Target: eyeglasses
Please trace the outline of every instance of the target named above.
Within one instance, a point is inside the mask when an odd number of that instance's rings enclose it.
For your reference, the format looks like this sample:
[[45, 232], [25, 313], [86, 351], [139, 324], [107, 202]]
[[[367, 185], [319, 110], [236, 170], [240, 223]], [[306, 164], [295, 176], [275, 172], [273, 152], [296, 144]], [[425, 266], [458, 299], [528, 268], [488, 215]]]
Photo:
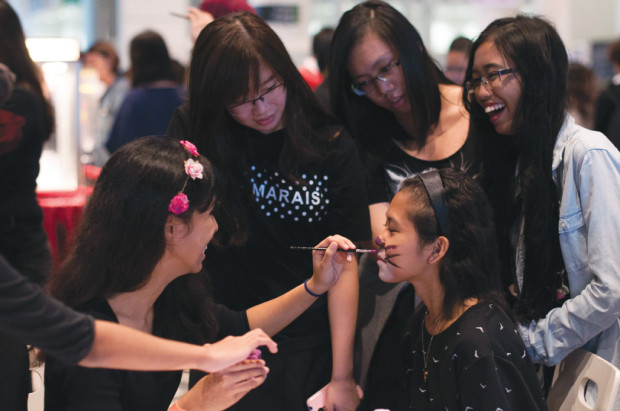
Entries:
[[257, 101], [265, 102], [265, 98], [270, 99], [280, 96], [273, 92], [277, 90], [280, 86], [284, 86], [286, 83], [277, 83], [266, 90], [262, 94], [257, 97], [252, 99], [248, 99], [228, 106], [228, 109], [237, 113], [246, 113], [252, 110], [255, 105]]
[[354, 93], [359, 96], [363, 96], [371, 92], [375, 91], [376, 87], [376, 79], [384, 83], [389, 82], [393, 80], [398, 71], [397, 68], [400, 64], [400, 60], [396, 60], [389, 63], [382, 69], [380, 71], [378, 75], [367, 80], [359, 82], [355, 82], [351, 84], [351, 88]]
[[496, 86], [501, 83], [501, 79], [502, 75], [506, 75], [518, 72], [517, 68], [507, 68], [499, 70], [492, 71], [478, 78], [473, 78], [465, 83], [465, 88], [468, 94], [473, 94], [479, 88], [481, 84], [490, 92]]

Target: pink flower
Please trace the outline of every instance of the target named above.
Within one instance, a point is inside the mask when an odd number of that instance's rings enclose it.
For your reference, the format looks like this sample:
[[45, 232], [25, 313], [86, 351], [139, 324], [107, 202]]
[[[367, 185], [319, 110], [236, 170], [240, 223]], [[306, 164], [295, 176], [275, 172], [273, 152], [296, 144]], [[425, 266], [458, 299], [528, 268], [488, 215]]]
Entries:
[[194, 156], [199, 156], [199, 154], [195, 145], [192, 143], [188, 141], [184, 140], [180, 141], [180, 142], [189, 153]]
[[184, 162], [185, 170], [186, 174], [193, 179], [197, 178], [202, 179], [203, 177], [203, 167], [201, 163], [192, 159], [189, 159]]
[[174, 196], [170, 202], [168, 209], [170, 212], [176, 215], [179, 215], [186, 211], [189, 207], [189, 201], [187, 195], [181, 192]]

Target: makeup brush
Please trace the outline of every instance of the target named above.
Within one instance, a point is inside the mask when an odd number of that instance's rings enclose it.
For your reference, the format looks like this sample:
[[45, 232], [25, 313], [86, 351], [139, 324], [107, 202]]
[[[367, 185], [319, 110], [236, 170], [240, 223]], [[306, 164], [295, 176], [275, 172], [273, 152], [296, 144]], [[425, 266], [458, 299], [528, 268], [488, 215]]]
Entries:
[[[372, 249], [349, 249], [347, 250], [338, 248], [337, 251], [344, 252], [365, 253], [376, 253], [377, 251], [378, 250]], [[292, 250], [316, 250], [323, 251], [327, 250], [327, 247], [319, 247], [297, 246], [290, 246], [291, 251]]]

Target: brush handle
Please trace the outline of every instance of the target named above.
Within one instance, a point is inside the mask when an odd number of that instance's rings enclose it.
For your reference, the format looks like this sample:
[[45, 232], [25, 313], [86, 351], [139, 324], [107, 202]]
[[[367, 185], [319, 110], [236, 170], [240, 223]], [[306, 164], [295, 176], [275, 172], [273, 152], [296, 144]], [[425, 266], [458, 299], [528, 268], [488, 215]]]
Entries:
[[[346, 250], [338, 248], [337, 251], [344, 252], [365, 253], [376, 253], [377, 251], [378, 250], [372, 249], [350, 249]], [[319, 247], [297, 246], [291, 246], [290, 249], [293, 250], [315, 250], [324, 251], [328, 249], [325, 247]]]

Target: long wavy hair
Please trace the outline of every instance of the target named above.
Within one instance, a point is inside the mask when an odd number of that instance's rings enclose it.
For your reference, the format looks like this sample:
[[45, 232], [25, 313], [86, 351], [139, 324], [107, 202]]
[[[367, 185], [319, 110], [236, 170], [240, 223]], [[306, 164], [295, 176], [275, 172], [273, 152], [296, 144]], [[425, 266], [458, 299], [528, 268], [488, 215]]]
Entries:
[[285, 85], [287, 95], [284, 117], [287, 132], [285, 142], [278, 159], [278, 167], [282, 174], [293, 179], [300, 180], [299, 171], [304, 165], [320, 159], [325, 150], [329, 137], [328, 129], [335, 125], [335, 120], [325, 113], [307, 84], [300, 74], [278, 36], [260, 17], [248, 12], [241, 12], [224, 16], [207, 25], [197, 38], [193, 51], [189, 75], [189, 120], [191, 137], [198, 147], [224, 176], [217, 196], [228, 206], [220, 210], [218, 237], [220, 244], [242, 244], [248, 239], [248, 217], [251, 204], [249, 197], [251, 191], [238, 189], [243, 183], [242, 177], [247, 165], [247, 157], [242, 138], [247, 129], [235, 121], [228, 112], [227, 106], [245, 97], [259, 92], [261, 64], [272, 69]]
[[497, 19], [488, 26], [473, 44], [465, 80], [471, 80], [475, 52], [484, 42], [491, 42], [506, 59], [517, 69], [522, 91], [513, 122], [512, 137], [498, 135], [478, 103], [464, 95], [464, 103], [471, 116], [470, 126], [479, 137], [481, 160], [484, 176], [482, 181], [496, 212], [496, 222], [499, 230], [504, 278], [506, 284], [514, 283], [514, 256], [509, 238], [511, 227], [524, 217], [523, 233], [525, 253], [523, 286], [515, 305], [515, 310], [521, 322], [542, 317], [557, 304], [556, 291], [564, 265], [561, 253], [557, 224], [559, 219], [559, 196], [552, 177], [552, 159], [555, 142], [566, 116], [568, 58], [563, 42], [551, 24], [542, 18], [520, 15], [516, 17]]
[[[137, 290], [148, 282], [152, 272], [166, 250], [164, 228], [169, 215], [168, 204], [186, 183], [183, 191], [189, 198], [189, 210], [175, 217], [189, 225], [193, 212], [205, 212], [214, 201], [214, 174], [210, 163], [202, 156], [199, 161], [204, 165], [203, 179], [187, 179], [183, 165], [189, 154], [177, 140], [160, 137], [147, 137], [128, 143], [113, 154], [104, 166], [85, 209], [71, 252], [59, 270], [52, 275], [48, 287], [51, 294], [71, 307], [82, 309], [98, 304], [117, 294]], [[178, 278], [168, 285], [155, 304], [156, 324], [163, 324], [163, 328], [153, 332], [175, 339], [203, 342], [213, 336], [217, 326], [213, 317], [210, 299], [205, 298], [205, 291], [200, 276], [187, 275]]]
[[36, 96], [43, 108], [44, 116], [44, 128], [45, 134], [48, 138], [53, 132], [55, 128], [55, 122], [54, 109], [52, 105], [44, 95], [42, 83], [43, 81], [43, 75], [40, 69], [31, 58], [25, 43], [25, 36], [18, 16], [6, 0], [0, 0], [0, 62], [5, 64], [16, 76], [16, 85], [24, 86], [30, 90]]
[[[415, 135], [411, 137], [422, 147], [425, 143], [430, 128], [438, 123], [441, 109], [441, 97], [438, 84], [451, 84], [428, 53], [418, 32], [408, 20], [392, 6], [380, 0], [371, 0], [359, 4], [342, 15], [334, 34], [328, 68], [329, 74], [328, 81], [334, 115], [340, 119], [360, 145], [362, 157], [367, 169], [372, 167], [384, 151], [386, 135], [397, 121], [393, 113], [376, 105], [366, 97], [357, 96], [351, 89], [352, 79], [347, 70], [347, 64], [351, 50], [369, 32], [374, 33], [397, 53], [404, 76], [407, 93], [411, 106]], [[394, 138], [400, 136], [395, 133]]]
[[[448, 221], [446, 232], [441, 234], [449, 239], [449, 247], [441, 263], [439, 278], [445, 292], [442, 313], [443, 318], [451, 318], [457, 307], [469, 298], [495, 303], [501, 309], [509, 313], [501, 286], [496, 236], [492, 215], [492, 209], [482, 188], [470, 177], [460, 171], [448, 168], [438, 170], [443, 183], [443, 199], [447, 209]], [[403, 180], [399, 191], [408, 195], [410, 207], [408, 215], [416, 230], [422, 243], [429, 244], [435, 241], [440, 234], [437, 219], [422, 180], [416, 175]]]

